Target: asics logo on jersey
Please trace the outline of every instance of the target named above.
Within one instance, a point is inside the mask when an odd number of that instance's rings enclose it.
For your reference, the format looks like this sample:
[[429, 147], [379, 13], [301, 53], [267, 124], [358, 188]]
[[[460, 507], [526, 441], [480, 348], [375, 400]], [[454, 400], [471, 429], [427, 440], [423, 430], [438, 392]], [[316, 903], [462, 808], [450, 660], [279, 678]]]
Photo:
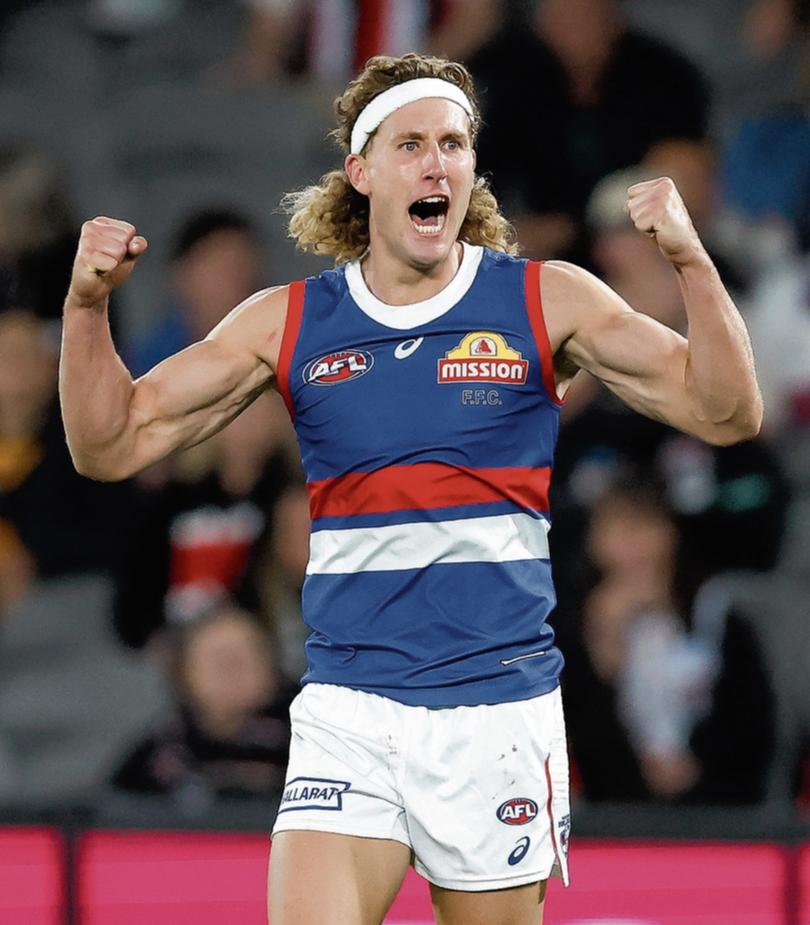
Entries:
[[502, 803], [497, 810], [497, 816], [500, 821], [509, 825], [523, 825], [532, 821], [538, 814], [538, 807], [535, 801], [528, 798], [513, 798]]
[[412, 338], [404, 341], [397, 345], [394, 351], [394, 355], [396, 359], [401, 360], [405, 359], [410, 356], [419, 348], [425, 338], [422, 336], [417, 338]]
[[318, 809], [336, 811], [342, 811], [342, 794], [351, 787], [350, 782], [327, 779], [297, 777], [287, 782], [278, 812], [307, 809]]
[[487, 331], [476, 331], [466, 335], [456, 347], [446, 353], [445, 358], [438, 360], [438, 383], [476, 382], [496, 382], [520, 385], [526, 384], [529, 364], [518, 351], [510, 347], [504, 337], [498, 333]]
[[312, 361], [305, 366], [303, 373], [303, 379], [306, 384], [324, 386], [337, 384], [355, 379], [370, 371], [374, 364], [374, 356], [366, 351], [350, 349], [329, 354]]

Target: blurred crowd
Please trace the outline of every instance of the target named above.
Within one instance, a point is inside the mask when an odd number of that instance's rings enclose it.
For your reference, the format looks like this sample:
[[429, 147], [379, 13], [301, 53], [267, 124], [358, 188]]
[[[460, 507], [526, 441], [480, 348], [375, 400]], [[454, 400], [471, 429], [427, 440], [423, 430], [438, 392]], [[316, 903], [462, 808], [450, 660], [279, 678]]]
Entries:
[[263, 396], [218, 436], [121, 484], [94, 483], [73, 472], [56, 399], [60, 316], [80, 222], [103, 211], [135, 222], [154, 243], [131, 282], [114, 299], [111, 315], [118, 350], [135, 376], [206, 334], [230, 308], [259, 288], [317, 271], [320, 265], [294, 255], [273, 193], [312, 181], [338, 157], [325, 139], [330, 117], [323, 105], [371, 54], [425, 50], [465, 61], [476, 79], [484, 116], [478, 162], [517, 229], [525, 257], [572, 259], [597, 273], [634, 307], [685, 334], [687, 325], [676, 276], [654, 245], [632, 229], [623, 211], [626, 188], [662, 174], [675, 179], [698, 230], [750, 327], [766, 408], [764, 433], [742, 446], [712, 447], [633, 413], [583, 372], [566, 398], [552, 492], [552, 553], [559, 604], [552, 618], [567, 664], [563, 677], [576, 799], [592, 803], [776, 804], [810, 814], [810, 494], [810, 4], [805, 0], [310, 0], [16, 0], [0, 10], [0, 812], [113, 805], [117, 793], [158, 801], [196, 820], [223, 800], [272, 799], [283, 781], [289, 732], [287, 709], [306, 666], [300, 596], [308, 555], [308, 497], [287, 412], [277, 395]]

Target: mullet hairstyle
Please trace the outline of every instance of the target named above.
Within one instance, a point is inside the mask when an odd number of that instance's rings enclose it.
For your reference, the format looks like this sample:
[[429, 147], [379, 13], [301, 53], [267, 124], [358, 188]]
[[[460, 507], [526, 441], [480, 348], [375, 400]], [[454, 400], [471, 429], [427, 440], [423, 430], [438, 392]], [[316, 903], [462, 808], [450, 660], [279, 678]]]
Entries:
[[[323, 176], [320, 183], [286, 194], [282, 200], [282, 210], [290, 216], [287, 234], [296, 241], [298, 249], [320, 255], [332, 255], [337, 264], [359, 259], [369, 248], [369, 200], [352, 186], [344, 170], [336, 169]], [[401, 57], [377, 56], [369, 59], [363, 70], [334, 102], [338, 126], [330, 134], [346, 156], [349, 152], [352, 128], [360, 114], [373, 98], [393, 86], [418, 78], [439, 78], [457, 85], [471, 101], [475, 114], [471, 124], [471, 143], [475, 144], [480, 125], [480, 113], [471, 76], [463, 65], [440, 58], [409, 52]], [[459, 239], [474, 245], [482, 245], [513, 255], [517, 253], [514, 229], [501, 213], [497, 202], [483, 176], [475, 178], [467, 213], [459, 232]], [[376, 131], [369, 138], [362, 152], [367, 151]]]

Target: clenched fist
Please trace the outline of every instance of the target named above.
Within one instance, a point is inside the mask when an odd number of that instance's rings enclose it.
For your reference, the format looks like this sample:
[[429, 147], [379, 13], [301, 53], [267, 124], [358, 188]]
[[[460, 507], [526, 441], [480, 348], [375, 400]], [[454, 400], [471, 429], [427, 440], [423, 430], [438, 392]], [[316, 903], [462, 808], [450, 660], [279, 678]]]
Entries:
[[76, 303], [90, 308], [104, 301], [113, 289], [121, 285], [129, 276], [139, 256], [144, 253], [148, 246], [146, 239], [136, 234], [136, 228], [130, 223], [104, 217], [98, 217], [83, 224], [70, 285], [69, 298]]
[[626, 210], [638, 230], [655, 240], [662, 254], [676, 267], [683, 266], [699, 259], [705, 258], [705, 252], [681, 197], [673, 181], [667, 177], [639, 183], [629, 187]]

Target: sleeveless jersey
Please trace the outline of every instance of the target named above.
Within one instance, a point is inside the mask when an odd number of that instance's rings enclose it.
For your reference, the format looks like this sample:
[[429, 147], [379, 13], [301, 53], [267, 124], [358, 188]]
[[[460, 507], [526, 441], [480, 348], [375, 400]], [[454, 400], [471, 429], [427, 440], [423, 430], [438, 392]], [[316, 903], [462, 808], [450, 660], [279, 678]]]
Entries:
[[548, 493], [560, 408], [554, 387], [551, 352], [543, 318], [539, 285], [541, 265], [465, 244], [462, 262], [453, 281], [432, 299], [406, 306], [387, 306], [370, 293], [357, 262], [292, 285], [279, 361], [278, 386], [294, 421], [307, 482], [312, 522], [309, 563], [302, 597], [303, 617], [311, 631], [306, 645], [308, 669], [301, 681], [337, 684], [382, 695], [407, 704], [434, 707], [504, 702], [536, 696], [556, 688], [563, 661], [546, 620], [555, 603], [548, 549], [549, 512]]

